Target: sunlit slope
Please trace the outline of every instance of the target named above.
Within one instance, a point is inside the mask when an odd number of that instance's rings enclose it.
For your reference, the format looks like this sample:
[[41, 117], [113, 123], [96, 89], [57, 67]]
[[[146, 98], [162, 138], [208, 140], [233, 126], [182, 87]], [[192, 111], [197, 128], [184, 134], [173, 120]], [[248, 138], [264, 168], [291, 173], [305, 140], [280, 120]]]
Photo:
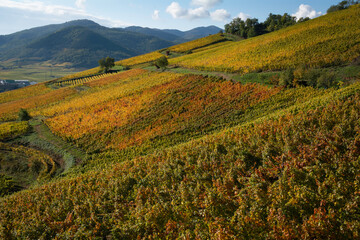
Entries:
[[116, 62], [116, 65], [120, 65], [128, 67], [132, 67], [139, 64], [148, 63], [152, 62], [166, 54], [166, 51], [181, 53], [185, 53], [189, 51], [197, 49], [199, 51], [201, 51], [201, 48], [205, 48], [205, 47], [213, 45], [220, 42], [226, 41], [226, 38], [221, 34], [215, 34], [202, 38], [198, 39], [188, 42], [176, 45], [168, 48], [162, 51], [164, 54], [161, 53], [161, 50], [142, 55], [123, 60]]
[[222, 128], [236, 120], [236, 118], [249, 108], [271, 97], [279, 92], [281, 88], [271, 88], [256, 84], [243, 85], [239, 83], [234, 83], [222, 79], [191, 75], [169, 73], [149, 72], [145, 71], [141, 74], [126, 79], [123, 84], [119, 82], [91, 94], [83, 95], [43, 111], [44, 115], [53, 116], [45, 121], [52, 131], [58, 135], [73, 142], [87, 150], [102, 151], [112, 149], [118, 150], [133, 146], [138, 146], [150, 144], [157, 142], [161, 145], [170, 145], [178, 142], [182, 142], [193, 136], [201, 136], [212, 128], [217, 129]]
[[17, 100], [23, 99], [34, 96], [44, 94], [51, 91], [51, 89], [46, 87], [47, 86], [43, 83], [42, 83], [22, 88], [10, 91], [0, 93], [0, 104]]
[[181, 44], [173, 46], [168, 48], [171, 52], [172, 51], [183, 53], [193, 50], [201, 48], [221, 42], [226, 41], [226, 39], [223, 34], [219, 33], [217, 34], [212, 35], [202, 38], [198, 39]]
[[[4, 121], [15, 120], [20, 109], [27, 109], [31, 112], [36, 109], [38, 109], [55, 103], [61, 101], [77, 92], [75, 88], [71, 88], [51, 89], [41, 84], [40, 86], [35, 86], [31, 88], [15, 90], [15, 92], [11, 91], [9, 95], [5, 93], [4, 97], [6, 100], [8, 96], [13, 95], [5, 103], [0, 104], [0, 121]], [[25, 95], [18, 96], [17, 93], [22, 93]], [[0, 98], [1, 98], [3, 93], [1, 93]]]
[[350, 62], [360, 55], [360, 5], [356, 5], [347, 10], [335, 12], [297, 25], [268, 34], [245, 40], [206, 51], [171, 59], [170, 63], [190, 68], [194, 68], [202, 70], [235, 72], [245, 73], [257, 71], [278, 70], [304, 65], [311, 67], [323, 67]]
[[194, 239], [211, 239], [214, 235], [220, 239], [307, 239], [325, 239], [330, 235], [337, 239], [355, 239], [359, 237], [358, 228], [360, 220], [356, 217], [359, 201], [359, 125], [359, 83], [340, 90], [324, 91], [320, 101], [313, 100], [297, 104], [297, 108], [273, 117], [254, 122], [153, 154], [113, 165], [105, 169], [92, 171], [72, 178], [63, 179], [47, 185], [13, 195], [0, 201], [0, 237], [7, 239], [11, 237], [26, 238], [98, 238], [111, 237], [117, 239], [180, 238], [184, 236]]
[[139, 64], [146, 63], [154, 61], [159, 58], [163, 56], [165, 56], [158, 51], [154, 51], [156, 52], [153, 52], [138, 56], [122, 60], [115, 63], [117, 65], [119, 65], [129, 67]]
[[[112, 93], [107, 95], [98, 90], [101, 85], [105, 90], [110, 83], [125, 81], [126, 79], [144, 72], [144, 70], [138, 69], [112, 74], [104, 74], [99, 77], [95, 77], [88, 79], [86, 83], [82, 83], [76, 80], [71, 81], [67, 84], [66, 83], [58, 85], [53, 82], [42, 83], [8, 92], [0, 93], [0, 101], [2, 101], [0, 105], [0, 121], [16, 120], [19, 110], [22, 108], [26, 109], [33, 117], [44, 115], [46, 116], [50, 114], [54, 111], [59, 111], [60, 108], [65, 105], [69, 105], [69, 101], [72, 99], [76, 99], [84, 104], [86, 100], [86, 104], [91, 105], [92, 101], [87, 99], [92, 99], [95, 94], [97, 101], [96, 102], [109, 100], [107, 98], [115, 98], [119, 96]], [[132, 88], [127, 89], [126, 85], [122, 92], [132, 91]], [[77, 107], [76, 103], [70, 102], [72, 109]], [[138, 82], [133, 84], [134, 85], [141, 88], [141, 83]], [[59, 88], [60, 85], [65, 86]], [[151, 83], [156, 84], [157, 82]]]

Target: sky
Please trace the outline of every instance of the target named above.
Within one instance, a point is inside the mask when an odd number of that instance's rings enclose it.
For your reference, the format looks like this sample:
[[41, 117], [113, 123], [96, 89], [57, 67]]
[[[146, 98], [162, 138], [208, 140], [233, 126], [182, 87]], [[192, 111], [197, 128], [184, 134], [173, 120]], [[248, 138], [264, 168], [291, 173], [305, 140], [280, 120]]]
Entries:
[[270, 13], [279, 14], [288, 13], [299, 18], [304, 17], [314, 18], [323, 15], [330, 6], [337, 4], [341, 0], [316, 0], [312, 1], [302, 0], [168, 0], [73, 0], [0, 0], [0, 35], [4, 35], [31, 28], [51, 24], [56, 24], [79, 19], [90, 19], [104, 26], [111, 27], [139, 26], [146, 27], [164, 29], [170, 29], [189, 30], [196, 27], [214, 25], [222, 28], [234, 18], [239, 16], [243, 19], [250, 18], [257, 18], [261, 22], [265, 20]]

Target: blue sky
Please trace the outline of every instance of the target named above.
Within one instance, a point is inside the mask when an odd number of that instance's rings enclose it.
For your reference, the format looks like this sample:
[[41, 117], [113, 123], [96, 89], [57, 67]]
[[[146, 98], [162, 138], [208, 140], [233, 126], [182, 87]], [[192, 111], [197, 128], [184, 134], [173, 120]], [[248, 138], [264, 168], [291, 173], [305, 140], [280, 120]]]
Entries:
[[265, 20], [269, 13], [282, 14], [286, 12], [297, 17], [309, 17], [313, 18], [325, 14], [329, 6], [336, 4], [340, 1], [324, 0], [309, 1], [305, 0], [168, 0], [69, 0], [0, 0], [0, 35], [8, 34], [29, 28], [51, 24], [61, 23], [72, 20], [81, 19], [90, 19], [102, 25], [110, 27], [139, 26], [164, 29], [173, 29], [188, 30], [196, 27], [214, 25], [222, 27], [232, 19], [238, 16], [242, 18], [250, 17], [257, 18], [261, 21]]

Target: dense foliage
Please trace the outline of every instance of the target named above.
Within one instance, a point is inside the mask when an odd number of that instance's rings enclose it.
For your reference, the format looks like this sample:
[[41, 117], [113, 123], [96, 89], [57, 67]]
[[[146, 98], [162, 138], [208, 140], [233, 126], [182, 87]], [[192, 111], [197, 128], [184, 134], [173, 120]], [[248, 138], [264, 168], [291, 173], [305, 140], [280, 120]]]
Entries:
[[294, 25], [297, 23], [303, 22], [309, 20], [309, 18], [302, 18], [297, 20], [296, 17], [291, 16], [285, 12], [283, 15], [277, 14], [272, 14], [270, 13], [267, 19], [263, 23], [259, 23], [257, 18], [249, 18], [245, 20], [238, 17], [234, 19], [228, 24], [225, 25], [225, 32], [230, 34], [234, 34], [239, 36], [243, 38], [249, 38], [253, 37], [278, 30], [286, 27]]

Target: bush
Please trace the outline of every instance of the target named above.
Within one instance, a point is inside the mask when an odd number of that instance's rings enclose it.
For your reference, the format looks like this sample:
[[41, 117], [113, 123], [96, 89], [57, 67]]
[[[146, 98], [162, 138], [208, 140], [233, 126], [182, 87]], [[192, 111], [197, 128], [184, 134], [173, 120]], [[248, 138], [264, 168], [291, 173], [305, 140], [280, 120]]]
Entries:
[[294, 73], [293, 69], [287, 69], [287, 70], [283, 72], [280, 76], [279, 83], [279, 85], [287, 87], [293, 87], [294, 85], [293, 86], [294, 77]]
[[320, 70], [315, 69], [311, 69], [311, 70], [306, 71], [303, 77], [306, 82], [308, 86], [317, 87], [317, 81], [318, 79], [321, 75], [322, 74]]
[[317, 88], [328, 88], [332, 87], [336, 85], [335, 76], [333, 73], [323, 73], [317, 80]]
[[155, 65], [158, 68], [160, 68], [164, 70], [168, 65], [168, 61], [166, 57], [164, 56], [160, 57], [160, 58], [156, 60]]
[[21, 121], [27, 121], [31, 119], [31, 117], [27, 111], [26, 109], [22, 109], [22, 107], [19, 111], [18, 116], [18, 120]]

